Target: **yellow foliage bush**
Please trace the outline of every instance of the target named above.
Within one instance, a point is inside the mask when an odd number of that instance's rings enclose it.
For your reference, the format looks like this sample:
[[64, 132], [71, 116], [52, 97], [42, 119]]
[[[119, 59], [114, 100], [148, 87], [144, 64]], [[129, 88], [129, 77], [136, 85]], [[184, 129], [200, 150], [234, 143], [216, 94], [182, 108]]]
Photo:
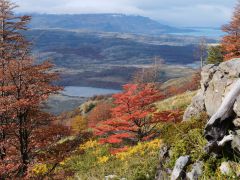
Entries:
[[151, 153], [153, 150], [154, 152], [159, 149], [161, 144], [161, 140], [157, 139], [154, 140], [149, 142], [142, 143], [138, 143], [138, 145], [128, 148], [128, 150], [116, 154], [116, 158], [122, 160], [122, 161], [126, 160], [130, 157], [134, 155], [142, 155], [140, 156]]
[[81, 132], [86, 130], [87, 128], [87, 122], [86, 118], [80, 115], [75, 116], [73, 119], [72, 117], [71, 128], [73, 133], [76, 134], [80, 133]]
[[46, 164], [36, 164], [32, 170], [35, 175], [43, 175], [47, 173], [48, 172], [48, 168]]
[[103, 157], [98, 157], [98, 163], [102, 164], [106, 163], [109, 159], [109, 157], [107, 156], [101, 156]]
[[75, 173], [75, 175], [81, 179], [85, 180], [90, 179], [104, 179], [104, 177], [110, 174], [114, 174], [121, 178], [132, 179], [153, 179], [155, 175], [156, 168], [159, 160], [158, 155], [160, 147], [162, 144], [162, 140], [156, 139], [148, 142], [140, 142], [135, 146], [129, 147], [126, 151], [115, 154], [111, 154], [110, 151], [112, 147], [108, 145], [103, 144], [99, 144], [97, 140], [90, 140], [84, 144], [79, 147], [80, 153], [73, 156], [64, 160], [61, 164], [62, 169], [66, 169]]
[[95, 148], [100, 144], [95, 140], [90, 140], [88, 141], [84, 144], [80, 145], [80, 148], [78, 149], [83, 150], [87, 150], [91, 148]]

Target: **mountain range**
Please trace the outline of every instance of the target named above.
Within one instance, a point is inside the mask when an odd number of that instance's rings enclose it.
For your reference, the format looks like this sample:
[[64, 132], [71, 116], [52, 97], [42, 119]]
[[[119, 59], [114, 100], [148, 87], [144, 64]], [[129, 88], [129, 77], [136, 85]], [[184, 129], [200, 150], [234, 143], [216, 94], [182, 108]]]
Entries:
[[61, 29], [75, 29], [88, 31], [105, 32], [131, 33], [136, 34], [142, 34], [157, 35], [165, 33], [172, 33], [189, 32], [194, 31], [190, 29], [184, 29], [173, 27], [166, 25], [154, 20], [150, 19], [150, 18], [137, 15], [112, 14], [74, 14], [70, 15], [64, 14], [59, 15], [57, 14], [31, 14], [32, 18], [31, 25], [30, 23], [30, 28], [50, 29], [54, 28]]

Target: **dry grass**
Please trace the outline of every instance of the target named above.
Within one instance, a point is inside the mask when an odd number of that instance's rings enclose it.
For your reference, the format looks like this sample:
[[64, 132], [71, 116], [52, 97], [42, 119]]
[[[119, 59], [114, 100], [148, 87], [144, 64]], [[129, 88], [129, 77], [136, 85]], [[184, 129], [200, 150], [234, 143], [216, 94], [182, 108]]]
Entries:
[[189, 91], [190, 92], [186, 92], [180, 95], [175, 96], [162, 101], [156, 103], [156, 108], [157, 106], [158, 111], [175, 110], [180, 109], [184, 110], [191, 102], [193, 97], [194, 96], [196, 95], [196, 91], [193, 92]]

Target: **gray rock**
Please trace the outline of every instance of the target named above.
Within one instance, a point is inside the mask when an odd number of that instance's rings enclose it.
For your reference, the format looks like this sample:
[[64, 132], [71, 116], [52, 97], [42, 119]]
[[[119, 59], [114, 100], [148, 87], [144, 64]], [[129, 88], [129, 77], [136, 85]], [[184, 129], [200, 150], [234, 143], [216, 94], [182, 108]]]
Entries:
[[198, 115], [202, 112], [205, 111], [204, 96], [203, 91], [201, 90], [199, 90], [196, 96], [192, 99], [192, 103], [191, 104], [186, 110], [183, 116], [183, 121], [188, 121], [186, 120], [192, 119], [190, 118]]
[[[202, 111], [206, 111], [209, 116], [213, 115], [221, 105], [224, 98], [228, 93], [231, 89], [234, 84], [240, 77], [240, 58], [236, 58], [222, 63], [218, 66], [214, 65], [208, 65], [203, 68], [201, 74], [201, 88], [198, 93], [193, 99], [191, 104], [185, 112], [183, 119], [185, 121], [190, 119], [191, 117], [196, 116], [202, 112]], [[239, 118], [240, 116], [240, 96], [235, 103], [233, 109]]]
[[161, 147], [160, 151], [159, 152], [159, 158], [161, 159], [165, 158], [168, 154], [169, 147], [165, 145], [166, 146]]
[[208, 86], [210, 81], [211, 80], [214, 73], [216, 72], [217, 66], [213, 65], [209, 64], [211, 65], [208, 65], [204, 66], [201, 72], [201, 88], [204, 92], [205, 90]]
[[197, 163], [193, 164], [192, 171], [187, 173], [187, 179], [192, 180], [198, 180], [201, 176], [203, 172], [202, 167], [203, 169], [203, 163], [202, 161], [198, 161], [200, 162], [195, 162]]
[[240, 116], [240, 97], [238, 97], [234, 105], [234, 109], [233, 107], [234, 112], [238, 115], [239, 118]]
[[172, 173], [168, 171], [170, 170], [168, 169], [166, 169], [163, 164], [164, 163], [166, 163], [169, 159], [169, 147], [167, 146], [162, 146], [159, 152], [159, 163], [155, 177], [155, 180], [162, 180], [169, 179], [169, 175]]
[[116, 175], [107, 175], [109, 176], [105, 176], [105, 180], [110, 180], [118, 178], [118, 176]]
[[176, 162], [172, 173], [171, 176], [171, 180], [178, 180], [184, 177], [185, 173], [184, 172], [186, 171], [184, 171], [190, 160], [190, 156], [181, 156]]
[[233, 172], [231, 167], [229, 163], [230, 162], [222, 162], [222, 163], [219, 169], [220, 169], [220, 172], [224, 175], [230, 176]]
[[235, 127], [240, 128], [240, 118], [236, 118], [238, 119], [233, 120], [233, 123]]
[[232, 148], [233, 148], [236, 154], [237, 152], [240, 156], [240, 135], [235, 135], [233, 141], [231, 143]]

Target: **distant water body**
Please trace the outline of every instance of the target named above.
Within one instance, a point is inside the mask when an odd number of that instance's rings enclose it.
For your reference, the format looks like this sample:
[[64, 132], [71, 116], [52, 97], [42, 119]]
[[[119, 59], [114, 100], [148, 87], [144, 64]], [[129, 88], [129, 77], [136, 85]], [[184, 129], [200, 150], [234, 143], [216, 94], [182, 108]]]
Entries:
[[79, 97], [88, 97], [86, 98], [91, 97], [97, 95], [105, 95], [112, 94], [120, 92], [119, 90], [108, 89], [100, 88], [87, 87], [71, 86], [66, 86], [63, 92], [61, 93], [68, 96]]
[[171, 33], [177, 35], [182, 35], [197, 36], [202, 36], [215, 38], [219, 38], [223, 36], [224, 36], [224, 32], [220, 29], [214, 28], [185, 28], [187, 29], [194, 30], [194, 32], [190, 32], [176, 33]]

